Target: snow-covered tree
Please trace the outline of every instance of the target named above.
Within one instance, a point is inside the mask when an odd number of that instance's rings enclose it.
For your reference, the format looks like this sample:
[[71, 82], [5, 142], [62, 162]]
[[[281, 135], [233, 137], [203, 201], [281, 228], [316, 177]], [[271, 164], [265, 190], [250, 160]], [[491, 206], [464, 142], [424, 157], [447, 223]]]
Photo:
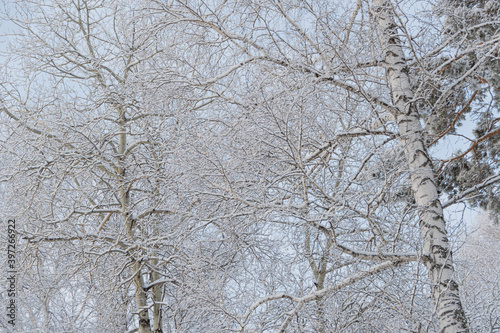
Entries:
[[18, 324], [24, 331], [122, 331], [136, 328], [141, 332], [160, 332], [169, 325], [162, 322], [162, 313], [175, 314], [201, 300], [185, 296], [212, 267], [227, 265], [231, 257], [214, 231], [203, 233], [204, 225], [199, 225], [195, 215], [210, 216], [211, 208], [193, 193], [194, 176], [185, 172], [184, 157], [203, 133], [193, 125], [198, 109], [210, 101], [205, 92], [187, 84], [183, 76], [193, 72], [183, 57], [196, 57], [184, 48], [199, 43], [193, 39], [181, 39], [174, 25], [167, 31], [155, 30], [155, 18], [140, 2], [100, 1], [19, 1], [10, 4], [8, 15], [15, 35], [6, 51], [1, 93], [2, 111], [2, 154], [11, 162], [4, 167], [2, 175], [10, 190], [11, 213], [18, 218], [19, 243], [22, 248], [21, 291], [23, 312], [30, 314], [29, 319]]
[[[2, 153], [9, 161], [2, 170], [11, 199], [11, 213], [18, 215], [23, 256], [24, 301], [37, 300], [21, 323], [28, 330], [62, 331], [217, 332], [369, 332], [468, 332], [467, 315], [478, 316], [467, 290], [470, 283], [455, 274], [452, 252], [455, 236], [451, 231], [459, 221], [445, 221], [444, 210], [458, 203], [480, 206], [496, 213], [498, 197], [498, 113], [499, 13], [495, 1], [421, 3], [414, 1], [231, 1], [47, 1], [16, 1], [8, 18], [17, 27], [6, 52], [0, 95], [2, 106]], [[464, 120], [475, 128], [470, 134], [460, 128]]]

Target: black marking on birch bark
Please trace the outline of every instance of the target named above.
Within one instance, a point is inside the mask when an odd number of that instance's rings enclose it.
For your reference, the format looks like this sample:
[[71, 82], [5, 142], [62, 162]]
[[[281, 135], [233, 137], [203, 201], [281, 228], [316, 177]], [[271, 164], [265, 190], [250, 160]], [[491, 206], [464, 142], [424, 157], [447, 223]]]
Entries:
[[423, 194], [425, 195], [422, 195], [418, 198], [420, 199], [424, 199], [430, 195], [426, 194]]
[[[457, 318], [459, 322], [461, 322], [460, 328], [466, 330], [464, 331], [468, 331], [467, 328], [467, 319], [463, 310], [462, 307], [457, 308], [459, 309], [455, 308], [455, 318]], [[457, 296], [458, 302], [460, 304], [461, 304], [460, 300]], [[457, 287], [458, 289], [458, 286]]]
[[442, 215], [441, 214], [435, 213], [433, 217], [431, 218], [435, 221], [443, 221], [444, 223], [444, 219]]
[[[389, 37], [388, 43], [388, 47], [395, 46], [399, 46], [397, 45], [401, 43], [401, 42], [398, 37], [391, 37], [390, 39]], [[400, 55], [397, 56], [400, 57]]]
[[440, 233], [441, 234], [443, 234], [443, 232], [438, 226], [429, 224], [420, 219], [419, 222], [422, 221], [419, 224], [420, 227], [424, 227], [428, 229], [425, 233], [425, 238], [423, 239], [430, 239], [435, 238], [431, 235], [433, 231], [436, 231]]
[[403, 67], [400, 70], [401, 72], [405, 74], [406, 77], [408, 77], [409, 69], [408, 65], [407, 67], [406, 64], [407, 63], [406, 59], [403, 58], [402, 65], [403, 63]]
[[404, 103], [406, 103], [407, 97], [404, 95], [400, 95], [393, 97], [393, 102], [394, 104], [398, 104], [401, 100]]
[[416, 160], [418, 157], [418, 150], [415, 150], [411, 160], [409, 162], [410, 165], [414, 164]]
[[399, 58], [399, 54], [398, 56], [394, 51], [390, 50], [387, 50], [385, 54], [387, 58], [388, 57], [391, 56], [397, 58]]
[[[454, 310], [453, 311], [452, 309], [441, 312], [441, 315], [444, 317], [452, 316], [450, 317], [454, 318]], [[451, 321], [449, 324], [444, 327], [443, 331], [444, 333], [444, 329], [454, 325], [458, 323], [454, 321]]]
[[[442, 265], [437, 263], [432, 259], [430, 259], [428, 265], [430, 265], [429, 271], [436, 271], [440, 272], [444, 269], [452, 270], [453, 268], [453, 266], [448, 264]], [[446, 286], [445, 284], [441, 283], [439, 284]]]
[[[391, 22], [392, 23], [389, 23], [385, 29], [386, 34], [389, 36], [389, 41], [396, 38], [397, 40], [398, 38], [395, 34], [397, 30], [397, 27], [395, 23]], [[399, 45], [400, 43], [396, 44]]]
[[[426, 158], [429, 159], [427, 152], [423, 150], [423, 147], [422, 149], [418, 148], [415, 150], [417, 154], [418, 153], [419, 153]], [[414, 132], [417, 133], [421, 133], [419, 132]], [[420, 142], [418, 139], [417, 142]]]
[[139, 323], [140, 327], [146, 327], [150, 328], [150, 320], [148, 319], [141, 318], [140, 320], [139, 318]]
[[433, 178], [432, 180], [429, 176], [427, 176], [422, 178], [418, 185], [419, 187], [424, 185], [426, 182], [430, 182], [430, 183], [434, 184]]
[[410, 99], [406, 94], [401, 94], [403, 95], [399, 95], [397, 101], [395, 102], [399, 102], [400, 100], [404, 103], [407, 104], [405, 103], [409, 103]]
[[[438, 221], [443, 219], [443, 217], [441, 213], [429, 208], [427, 208], [427, 209], [421, 212], [420, 215], [420, 217], [421, 215], [423, 220], [424, 216], [428, 219], [431, 219], [435, 221]], [[433, 225], [436, 225], [434, 222]]]
[[409, 123], [413, 121], [412, 120], [407, 118], [405, 118], [401, 119], [398, 123], [398, 125], [405, 123]]
[[436, 225], [431, 225], [426, 223], [422, 224], [429, 229], [425, 234], [425, 235], [427, 238], [432, 231], [432, 229], [437, 230], [440, 234], [444, 234], [443, 230], [438, 226]]
[[[450, 256], [451, 254], [450, 250], [447, 248], [445, 248], [440, 245], [432, 245], [432, 255], [438, 256], [441, 258], [446, 258]], [[448, 264], [444, 264], [443, 267], [450, 268], [454, 268]], [[450, 266], [448, 267], [445, 266]]]
[[[391, 52], [394, 56], [395, 60], [391, 61], [391, 64], [387, 66], [388, 75], [389, 74], [393, 73], [391, 72], [396, 72], [395, 76], [396, 74], [397, 79], [401, 79], [402, 74], [397, 74], [402, 72], [402, 68], [406, 67], [405, 66], [405, 62], [404, 59], [401, 59], [401, 56], [396, 54], [392, 51], [388, 51], [386, 52]], [[407, 79], [407, 75], [405, 75], [404, 79]]]
[[[419, 225], [422, 226], [423, 226], [430, 229], [436, 229], [439, 231], [441, 231], [436, 225], [432, 225], [426, 222], [421, 218], [419, 220]], [[431, 231], [432, 230], [429, 230], [427, 233]]]
[[[387, 27], [386, 30], [389, 30], [393, 32], [394, 33], [396, 31], [397, 27], [395, 23], [394, 22], [390, 22]], [[387, 9], [389, 9], [388, 7]], [[389, 33], [388, 35], [390, 35]]]
[[[459, 328], [466, 330], [463, 332], [467, 332], [466, 319], [465, 314], [462, 310], [461, 308], [457, 309], [456, 308], [454, 309], [444, 311], [440, 313], [444, 316], [451, 316], [454, 320], [444, 327], [442, 331], [444, 332], [445, 329], [451, 326], [461, 323]], [[456, 304], [460, 303], [459, 299], [456, 303]]]
[[448, 286], [449, 290], [456, 291], [460, 288], [459, 287], [457, 283], [453, 280], [445, 280], [444, 283]]
[[[428, 213], [439, 216], [442, 218], [443, 218], [442, 210], [441, 209], [439, 205], [439, 201], [438, 199], [434, 199], [429, 202], [426, 207], [422, 210], [422, 214], [424, 213]], [[436, 201], [438, 201], [437, 205], [436, 202]]]
[[419, 168], [423, 168], [429, 166], [433, 167], [432, 166], [432, 163], [430, 159], [426, 156], [426, 161], [422, 163], [419, 167]]
[[440, 203], [439, 199], [437, 199], [433, 200], [430, 204], [429, 202], [429, 207], [434, 207], [440, 209], [442, 209], [441, 202]]
[[423, 263], [426, 264], [430, 263], [432, 260], [431, 256], [430, 255], [426, 255], [422, 254], [420, 258]]
[[[387, 2], [386, 2], [381, 5], [374, 8], [373, 10], [377, 13], [383, 12], [388, 12], [391, 7], [390, 6]], [[384, 17], [383, 21], [387, 20]]]

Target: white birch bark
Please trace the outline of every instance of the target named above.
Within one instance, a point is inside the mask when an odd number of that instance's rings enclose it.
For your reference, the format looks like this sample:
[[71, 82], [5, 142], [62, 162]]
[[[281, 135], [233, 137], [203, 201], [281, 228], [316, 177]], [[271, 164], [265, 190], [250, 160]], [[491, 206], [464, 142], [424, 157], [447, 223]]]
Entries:
[[[139, 320], [139, 333], [151, 333], [151, 330], [149, 314], [147, 308], [147, 296], [144, 287], [144, 283], [141, 271], [141, 266], [140, 262], [135, 262], [132, 269], [133, 279], [135, 291], [136, 304]], [[124, 162], [122, 159], [121, 164], [119, 167], [118, 174], [121, 178], [119, 182], [120, 192], [120, 199], [122, 207], [122, 214], [124, 219], [127, 236], [129, 240], [134, 240], [134, 222], [129, 213], [130, 193], [124, 181], [125, 177], [125, 171]], [[121, 133], [119, 141], [119, 149], [118, 151], [121, 157], [124, 158], [127, 145], [127, 137], [125, 125], [126, 120], [124, 112], [122, 108], [119, 108], [120, 124]]]
[[431, 291], [440, 328], [443, 333], [469, 332], [459, 295], [458, 286], [454, 279], [454, 271], [451, 252], [446, 230], [442, 206], [439, 200], [430, 158], [426, 147], [423, 141], [423, 130], [418, 112], [412, 101], [414, 96], [410, 84], [406, 62], [394, 18], [394, 12], [391, 2], [387, 0], [373, 0], [373, 12], [378, 28], [381, 45], [383, 50], [384, 64], [388, 81], [390, 86], [393, 104], [397, 110], [395, 115], [411, 174], [411, 182], [416, 202], [420, 208], [419, 219], [420, 230], [423, 241], [423, 260], [428, 270], [431, 284]]
[[[162, 286], [163, 285], [159, 284], [152, 287], [153, 299], [155, 303], [153, 307], [153, 333], [163, 333], [162, 326], [162, 309], [160, 304], [157, 304], [162, 301]], [[151, 280], [153, 283], [160, 280], [160, 275], [157, 271], [152, 271], [151, 276]], [[156, 267], [158, 263], [158, 259], [154, 259], [152, 262], [153, 267]]]

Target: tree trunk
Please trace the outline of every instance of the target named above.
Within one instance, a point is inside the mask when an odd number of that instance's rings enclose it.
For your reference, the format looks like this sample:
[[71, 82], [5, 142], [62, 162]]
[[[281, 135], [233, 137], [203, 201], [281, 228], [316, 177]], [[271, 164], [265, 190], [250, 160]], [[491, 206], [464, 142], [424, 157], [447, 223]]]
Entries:
[[407, 72], [407, 66], [394, 18], [394, 12], [391, 2], [387, 0], [373, 0], [373, 11], [379, 31], [379, 36], [382, 48], [387, 78], [390, 86], [393, 104], [397, 110], [395, 115], [411, 174], [411, 183], [416, 203], [420, 207], [419, 218], [420, 231], [423, 239], [423, 260], [428, 270], [430, 279], [432, 296], [434, 301], [438, 321], [442, 332], [448, 333], [463, 332], [469, 332], [465, 316], [459, 296], [458, 286], [454, 279], [454, 271], [451, 252], [447, 236], [442, 206], [439, 200], [434, 174], [428, 152], [423, 140], [423, 130], [417, 110], [413, 102], [413, 94]]
[[[119, 176], [120, 199], [122, 207], [122, 213], [124, 220], [126, 232], [129, 241], [134, 241], [134, 222], [129, 214], [130, 194], [128, 186], [125, 182], [125, 168], [124, 163], [125, 153], [127, 146], [127, 132], [125, 126], [126, 121], [124, 112], [122, 108], [119, 108], [120, 124], [121, 133], [119, 139], [119, 147], [118, 152], [121, 157], [121, 164], [118, 169], [117, 172]], [[139, 333], [151, 333], [151, 330], [149, 314], [147, 308], [147, 296], [144, 287], [144, 283], [141, 271], [141, 266], [140, 262], [135, 262], [132, 269], [133, 280], [135, 289], [136, 307], [139, 319]]]
[[[162, 292], [162, 288], [163, 288], [161, 284], [156, 285], [152, 288], [153, 300], [155, 303], [153, 307], [153, 333], [163, 333], [162, 326], [162, 312], [161, 305], [157, 303], [162, 301], [163, 297]], [[153, 270], [151, 274], [151, 282], [159, 281], [160, 277], [160, 274]], [[152, 259], [152, 267], [157, 267], [158, 263], [158, 259]]]

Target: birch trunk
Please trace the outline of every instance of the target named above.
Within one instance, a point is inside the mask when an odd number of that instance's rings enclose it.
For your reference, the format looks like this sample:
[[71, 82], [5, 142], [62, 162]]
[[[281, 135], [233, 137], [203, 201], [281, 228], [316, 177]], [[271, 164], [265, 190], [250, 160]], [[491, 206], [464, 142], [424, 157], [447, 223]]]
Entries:
[[[130, 195], [128, 186], [125, 182], [125, 168], [123, 159], [124, 159], [127, 146], [127, 137], [125, 125], [126, 121], [124, 112], [121, 107], [119, 110], [120, 122], [120, 129], [121, 133], [119, 139], [119, 149], [118, 151], [122, 159], [118, 172], [120, 179], [119, 183], [120, 193], [120, 199], [122, 207], [122, 213], [125, 224], [126, 233], [129, 240], [134, 240], [134, 222], [129, 213]], [[151, 330], [149, 314], [147, 308], [147, 296], [144, 290], [144, 283], [141, 271], [141, 266], [140, 262], [135, 262], [132, 269], [133, 281], [135, 290], [136, 306], [139, 318], [139, 333], [151, 333]]]
[[420, 233], [423, 240], [423, 260], [428, 270], [431, 284], [431, 291], [440, 328], [444, 333], [469, 332], [459, 295], [458, 285], [454, 280], [454, 271], [450, 246], [448, 241], [442, 206], [439, 200], [430, 158], [426, 147], [423, 141], [423, 130], [417, 110], [413, 102], [413, 95], [407, 70], [406, 62], [394, 18], [392, 3], [387, 0], [373, 0], [373, 9], [383, 53], [386, 74], [391, 91], [392, 101], [397, 110], [395, 115], [411, 175], [411, 183], [416, 203], [420, 207], [419, 218]]
[[[162, 326], [162, 309], [160, 304], [157, 304], [162, 301], [163, 297], [162, 292], [162, 284], [153, 287], [152, 289], [154, 305], [153, 308], [153, 333], [163, 333]], [[154, 282], [160, 280], [160, 275], [157, 271], [152, 271], [151, 276], [151, 282]], [[156, 267], [158, 263], [158, 259], [154, 259], [152, 262], [153, 267]]]

